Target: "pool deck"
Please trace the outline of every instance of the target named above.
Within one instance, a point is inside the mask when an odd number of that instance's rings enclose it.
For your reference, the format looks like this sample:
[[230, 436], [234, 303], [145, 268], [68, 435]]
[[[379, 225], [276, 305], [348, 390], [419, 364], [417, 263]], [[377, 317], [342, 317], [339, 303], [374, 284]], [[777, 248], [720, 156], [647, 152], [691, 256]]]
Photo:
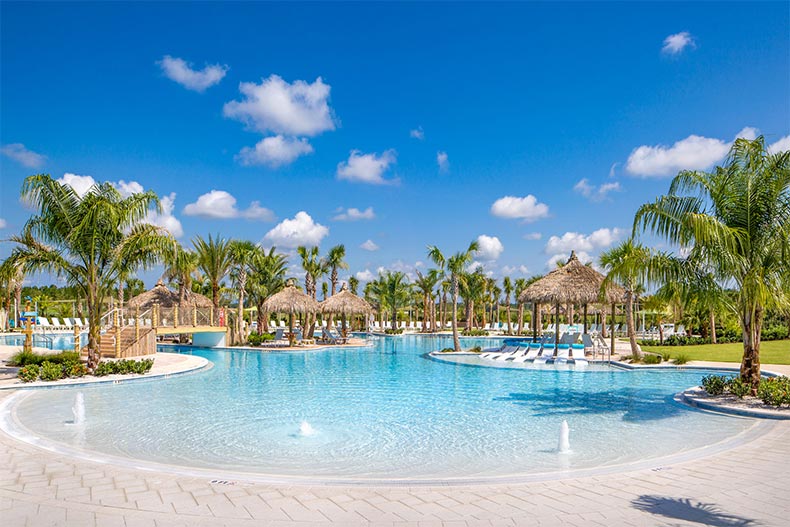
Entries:
[[[718, 450], [662, 464], [660, 459], [651, 465], [617, 471], [603, 469], [580, 477], [562, 477], [532, 482], [464, 485], [380, 486], [258, 483], [227, 475], [203, 476], [178, 475], [164, 470], [146, 470], [128, 465], [113, 465], [76, 458], [23, 443], [0, 431], [0, 522], [4, 527], [51, 525], [99, 526], [256, 526], [317, 525], [417, 527], [552, 525], [585, 526], [700, 526], [777, 526], [786, 525], [790, 510], [790, 421], [762, 421], [762, 431], [726, 450]], [[4, 390], [0, 392], [0, 405], [18, 390]], [[766, 370], [781, 372], [788, 368], [765, 365]]]

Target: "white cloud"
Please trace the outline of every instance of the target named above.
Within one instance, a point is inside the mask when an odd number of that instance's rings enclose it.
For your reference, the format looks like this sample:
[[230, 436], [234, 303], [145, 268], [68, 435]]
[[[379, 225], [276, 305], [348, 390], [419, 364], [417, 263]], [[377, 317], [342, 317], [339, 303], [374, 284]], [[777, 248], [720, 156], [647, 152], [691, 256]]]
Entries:
[[607, 248], [619, 240], [626, 234], [625, 230], [617, 228], [601, 228], [588, 235], [575, 232], [567, 232], [560, 237], [554, 235], [548, 239], [544, 249], [545, 253], [551, 255], [547, 263], [547, 267], [552, 268], [559, 261], [566, 261], [572, 251], [575, 251], [579, 259], [583, 264], [595, 260], [589, 254]]
[[424, 133], [422, 126], [419, 126], [418, 128], [410, 130], [409, 136], [412, 138], [420, 140], [423, 140], [425, 136]]
[[436, 158], [438, 167], [440, 172], [445, 173], [449, 171], [449, 163], [448, 154], [443, 151], [438, 151]]
[[173, 57], [166, 55], [162, 60], [157, 63], [161, 68], [166, 77], [193, 91], [202, 92], [208, 88], [220, 82], [228, 70], [227, 65], [207, 65], [201, 70], [196, 70], [191, 67], [191, 64], [180, 58]]
[[618, 162], [616, 162], [612, 164], [609, 171], [609, 178], [611, 178], [615, 177], [616, 171], [617, 166], [621, 163]]
[[299, 79], [290, 84], [277, 75], [272, 75], [258, 84], [248, 82], [240, 84], [239, 89], [244, 98], [240, 101], [232, 101], [224, 104], [224, 116], [245, 122], [251, 128], [263, 133], [271, 132], [291, 136], [314, 136], [326, 131], [335, 130], [335, 124], [331, 109], [328, 103], [331, 87], [323, 82], [320, 76], [312, 84]]
[[2, 229], [6, 228], [7, 224], [7, 222], [5, 219], [1, 218], [0, 219], [0, 229]]
[[376, 277], [368, 268], [363, 271], [359, 271], [355, 273], [355, 277], [361, 282], [369, 282], [375, 279]]
[[[551, 270], [557, 267], [557, 263], [565, 263], [568, 259], [571, 253], [562, 253], [556, 254], [549, 258], [546, 263], [546, 269]], [[593, 267], [598, 268], [595, 264], [596, 259], [588, 253], [584, 251], [576, 251], [576, 255], [581, 263], [586, 264], [591, 262], [594, 264]]]
[[146, 218], [146, 222], [166, 229], [176, 238], [183, 236], [183, 229], [180, 221], [173, 215], [176, 193], [172, 192], [167, 196], [162, 196], [160, 199], [161, 213], [154, 210], [149, 212]]
[[682, 52], [688, 46], [695, 47], [695, 42], [690, 32], [682, 32], [670, 35], [665, 38], [663, 43], [662, 52], [671, 55], [676, 55]]
[[398, 181], [393, 179], [390, 180], [384, 179], [383, 175], [396, 160], [396, 151], [391, 149], [384, 152], [380, 155], [374, 153], [364, 154], [357, 150], [352, 150], [347, 161], [339, 163], [337, 167], [337, 175], [338, 179], [372, 184], [390, 184]]
[[475, 252], [475, 256], [481, 260], [486, 261], [492, 261], [498, 259], [504, 250], [504, 246], [498, 238], [494, 236], [480, 235], [477, 239], [479, 249]]
[[495, 216], [506, 218], [520, 218], [527, 222], [531, 222], [548, 216], [549, 211], [549, 207], [545, 204], [538, 202], [535, 196], [531, 194], [523, 197], [506, 196], [495, 201], [491, 207], [491, 213]]
[[143, 193], [144, 189], [142, 185], [138, 182], [134, 181], [127, 182], [121, 179], [118, 183], [113, 183], [113, 185], [119, 192], [124, 198], [130, 196], [134, 194]]
[[516, 266], [512, 266], [504, 265], [501, 270], [503, 275], [504, 276], [516, 274], [527, 275], [529, 272], [527, 266], [523, 265]]
[[583, 178], [574, 186], [574, 190], [592, 201], [597, 202], [605, 200], [610, 192], [615, 191], [621, 191], [620, 182], [614, 182], [604, 183], [597, 187], [590, 184], [588, 178]]
[[369, 239], [359, 246], [361, 247], [360, 248], [367, 251], [371, 251], [371, 252], [379, 250], [379, 246], [374, 242]]
[[771, 153], [775, 153], [784, 152], [790, 150], [790, 135], [781, 138], [774, 143], [768, 146], [768, 151]]
[[298, 139], [293, 137], [285, 137], [281, 135], [277, 135], [264, 138], [253, 147], [245, 147], [236, 155], [235, 159], [243, 165], [247, 166], [256, 165], [266, 165], [274, 168], [284, 165], [289, 164], [302, 155], [313, 153], [313, 148], [305, 138]]
[[368, 220], [376, 218], [373, 208], [369, 207], [363, 211], [357, 208], [349, 208], [344, 210], [342, 207], [338, 211], [339, 213], [333, 217], [333, 220], [338, 221], [347, 221]]
[[183, 211], [185, 215], [219, 219], [230, 219], [240, 217], [253, 220], [270, 221], [274, 219], [273, 213], [268, 209], [261, 207], [258, 201], [252, 202], [249, 208], [241, 212], [236, 205], [237, 201], [235, 197], [226, 191], [220, 190], [213, 190], [200, 196], [195, 203], [190, 203], [185, 206]]
[[24, 166], [33, 169], [41, 167], [46, 162], [46, 157], [26, 148], [24, 144], [18, 143], [6, 144], [0, 148], [0, 152], [4, 155], [10, 158]]
[[59, 184], [71, 186], [79, 197], [82, 197], [97, 183], [92, 176], [83, 176], [70, 173], [65, 173], [62, 177], [56, 180]]
[[295, 248], [301, 245], [310, 246], [316, 246], [320, 244], [321, 240], [329, 234], [329, 229], [321, 224], [316, 223], [308, 213], [300, 210], [293, 219], [285, 219], [264, 235], [264, 240], [272, 243], [276, 246], [286, 248]]
[[532, 233], [527, 233], [522, 236], [524, 240], [540, 240], [542, 236], [543, 235], [539, 232], [530, 232]]
[[261, 206], [259, 201], [256, 200], [251, 202], [249, 207], [245, 210], [241, 212], [241, 216], [247, 219], [252, 220], [265, 221], [267, 222], [274, 221], [275, 217], [273, 212], [271, 210]]
[[[682, 170], [704, 170], [724, 159], [733, 143], [718, 139], [695, 135], [691, 135], [686, 138], [676, 142], [672, 146], [658, 145], [654, 146], [642, 145], [632, 151], [626, 163], [626, 171], [633, 175], [643, 177], [659, 177], [673, 175]], [[735, 138], [743, 138], [752, 140], [760, 133], [756, 128], [746, 127], [737, 134]]]

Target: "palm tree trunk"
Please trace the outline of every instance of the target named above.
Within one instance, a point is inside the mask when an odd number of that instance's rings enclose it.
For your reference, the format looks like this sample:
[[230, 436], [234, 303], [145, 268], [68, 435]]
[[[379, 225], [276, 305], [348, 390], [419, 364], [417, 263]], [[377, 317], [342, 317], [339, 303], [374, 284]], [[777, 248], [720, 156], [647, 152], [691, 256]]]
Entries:
[[259, 334], [268, 333], [269, 329], [268, 324], [269, 319], [268, 314], [265, 314], [263, 310], [263, 302], [262, 300], [256, 303], [257, 311], [257, 320], [258, 332]]
[[442, 329], [444, 329], [446, 324], [447, 304], [446, 306], [447, 294], [444, 290], [441, 297], [440, 312], [440, 320]]
[[452, 281], [452, 299], [453, 303], [452, 310], [452, 323], [453, 343], [455, 352], [461, 350], [459, 337], [458, 335], [457, 312], [456, 308], [458, 299], [458, 286], [457, 277], [453, 276]]
[[521, 335], [523, 331], [524, 319], [524, 306], [523, 302], [519, 302], [518, 307], [518, 334]]
[[758, 386], [760, 381], [760, 342], [763, 313], [761, 307], [757, 306], [750, 309], [747, 308], [741, 316], [741, 322], [743, 330], [744, 353], [740, 370], [740, 375], [742, 380], [749, 383], [752, 387], [752, 395], [756, 395]]
[[607, 338], [607, 315], [604, 309], [601, 309], [601, 316], [602, 324], [601, 333], [601, 337], [605, 339]]
[[709, 312], [709, 321], [712, 344], [717, 344], [717, 338], [715, 322], [715, 314], [712, 308]]
[[626, 319], [627, 331], [630, 343], [632, 355], [639, 358], [641, 355], [640, 349], [637, 343], [634, 327], [633, 304], [633, 293], [630, 291], [626, 291]]
[[506, 300], [507, 302], [506, 312], [507, 320], [507, 332], [509, 335], [512, 334], [511, 315], [511, 308], [510, 299], [508, 296]]

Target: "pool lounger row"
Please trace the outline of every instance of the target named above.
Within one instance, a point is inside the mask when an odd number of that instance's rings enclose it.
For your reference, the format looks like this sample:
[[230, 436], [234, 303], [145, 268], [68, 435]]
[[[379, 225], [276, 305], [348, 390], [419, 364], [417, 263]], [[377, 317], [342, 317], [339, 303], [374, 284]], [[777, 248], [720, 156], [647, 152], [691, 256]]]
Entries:
[[584, 345], [580, 344], [557, 344], [555, 357], [555, 345], [544, 345], [537, 343], [524, 346], [505, 346], [498, 350], [488, 351], [480, 355], [483, 358], [502, 362], [509, 361], [516, 363], [532, 362], [536, 364], [545, 364], [549, 362], [556, 364], [564, 364], [570, 362], [580, 365], [587, 365], [588, 362], [584, 355]]

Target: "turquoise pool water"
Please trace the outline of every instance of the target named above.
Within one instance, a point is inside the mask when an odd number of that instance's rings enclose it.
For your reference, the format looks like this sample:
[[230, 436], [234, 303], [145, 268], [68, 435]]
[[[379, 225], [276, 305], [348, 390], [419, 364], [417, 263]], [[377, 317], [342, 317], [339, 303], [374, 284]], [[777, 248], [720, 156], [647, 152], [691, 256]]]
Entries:
[[[303, 352], [268, 353], [182, 347], [175, 349], [205, 357], [215, 364], [209, 371], [157, 381], [35, 391], [17, 404], [17, 420], [34, 434], [82, 449], [162, 463], [289, 476], [328, 478], [477, 478], [606, 466], [678, 453], [724, 440], [750, 427], [754, 421], [700, 412], [673, 402], [672, 395], [698, 383], [704, 371], [628, 371], [590, 367], [587, 371], [561, 370], [510, 370], [441, 363], [423, 356], [427, 352], [452, 345], [449, 338], [415, 337], [375, 339], [371, 347]], [[569, 423], [572, 454], [557, 453], [559, 429], [563, 419]], [[76, 393], [84, 394], [85, 425], [70, 426]], [[466, 346], [495, 344], [495, 340], [465, 340]]]
[[[45, 335], [33, 333], [33, 346], [56, 350], [68, 350], [70, 351], [74, 349], [74, 338], [73, 333], [48, 333]], [[26, 336], [21, 334], [13, 335], [0, 335], [0, 345], [16, 346], [23, 347]], [[86, 332], [80, 335], [81, 345], [83, 346], [87, 345], [88, 336]]]

